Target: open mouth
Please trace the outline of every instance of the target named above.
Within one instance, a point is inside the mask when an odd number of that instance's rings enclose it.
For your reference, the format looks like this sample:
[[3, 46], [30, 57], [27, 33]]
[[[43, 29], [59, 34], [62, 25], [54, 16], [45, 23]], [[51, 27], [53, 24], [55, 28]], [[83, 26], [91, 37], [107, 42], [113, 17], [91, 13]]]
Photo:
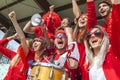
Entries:
[[81, 22], [83, 24], [86, 22]]
[[92, 40], [92, 42], [93, 44], [97, 42], [99, 40], [95, 39], [97, 40]]
[[102, 14], [106, 12], [105, 10], [101, 10], [100, 14], [101, 12]]
[[86, 22], [84, 21], [80, 21], [80, 24], [84, 24]]
[[63, 44], [63, 41], [58, 41], [58, 44]]
[[32, 47], [35, 49], [38, 47], [36, 46]]

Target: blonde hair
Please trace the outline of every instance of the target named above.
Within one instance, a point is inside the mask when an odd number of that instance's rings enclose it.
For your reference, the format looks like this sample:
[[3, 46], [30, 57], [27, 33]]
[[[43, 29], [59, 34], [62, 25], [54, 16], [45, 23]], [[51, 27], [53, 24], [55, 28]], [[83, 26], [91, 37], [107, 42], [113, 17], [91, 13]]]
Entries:
[[[98, 55], [95, 56], [97, 57], [98, 60], [98, 64], [99, 66], [102, 66], [103, 63], [105, 59], [106, 53], [107, 53], [109, 47], [109, 39], [106, 31], [102, 29], [102, 27], [98, 25], [96, 25], [94, 28], [97, 28], [103, 31], [104, 35], [101, 43], [101, 47], [99, 52]], [[94, 54], [93, 54], [93, 50], [89, 44], [89, 42], [86, 40], [84, 42], [85, 43], [85, 47], [86, 47], [86, 63], [88, 63], [89, 64], [89, 68], [91, 68], [93, 64]], [[93, 29], [93, 28], [92, 28]]]
[[16, 54], [11, 61], [10, 66], [13, 67], [15, 66], [20, 59], [20, 58], [19, 54]]
[[[20, 59], [20, 54], [19, 56], [18, 50], [15, 56], [14, 56], [10, 63], [10, 66], [13, 67], [18, 63]], [[26, 41], [28, 46], [31, 47], [32, 45], [32, 41], [34, 40], [27, 38], [27, 40]]]

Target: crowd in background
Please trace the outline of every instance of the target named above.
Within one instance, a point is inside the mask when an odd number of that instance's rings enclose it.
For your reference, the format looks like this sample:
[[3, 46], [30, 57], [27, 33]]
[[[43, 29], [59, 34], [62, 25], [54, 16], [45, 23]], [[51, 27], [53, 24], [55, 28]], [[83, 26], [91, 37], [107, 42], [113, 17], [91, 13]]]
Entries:
[[[71, 0], [75, 26], [73, 29], [71, 26], [71, 21], [70, 19], [66, 17], [62, 19], [60, 17], [54, 10], [54, 5], [53, 5], [48, 8], [51, 10], [44, 14], [38, 25], [32, 23], [34, 22], [28, 21], [27, 23], [22, 30], [16, 19], [17, 15], [14, 10], [8, 14], [8, 15], [14, 27], [16, 32], [14, 35], [4, 38], [0, 40], [0, 52], [8, 58], [10, 59], [10, 64], [8, 68], [7, 73], [5, 76], [4, 80], [36, 80], [42, 78], [43, 75], [45, 80], [99, 80], [120, 80], [120, 69], [119, 71], [120, 63], [120, 37], [119, 39], [120, 32], [118, 31], [120, 28], [120, 0], [104, 0], [97, 4], [98, 10], [99, 13], [104, 20], [104, 24], [102, 25], [97, 24], [97, 19], [95, 6], [94, 1], [96, 0], [86, 0], [87, 9], [87, 13], [82, 13], [78, 5], [76, 0]], [[21, 45], [17, 45], [16, 50], [17, 51], [14, 51], [4, 46], [8, 43], [8, 42], [15, 39], [19, 39]], [[51, 66], [49, 78], [47, 74], [46, 75], [47, 69], [42, 72], [40, 71], [43, 71], [38, 69], [38, 70], [41, 76], [39, 76], [38, 72], [31, 71], [32, 68], [32, 70], [37, 67], [35, 66], [43, 66], [47, 67]], [[35, 38], [33, 39], [27, 38], [24, 33], [35, 34]], [[57, 72], [59, 73], [63, 72], [61, 75], [57, 75], [56, 71], [55, 73], [56, 68], [61, 70]]]

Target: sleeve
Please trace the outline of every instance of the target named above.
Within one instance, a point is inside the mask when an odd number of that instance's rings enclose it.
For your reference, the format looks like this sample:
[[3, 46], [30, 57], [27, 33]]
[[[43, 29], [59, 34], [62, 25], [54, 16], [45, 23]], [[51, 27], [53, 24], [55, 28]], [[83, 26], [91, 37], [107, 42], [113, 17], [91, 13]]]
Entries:
[[23, 63], [26, 64], [27, 63], [26, 60], [26, 56], [24, 52], [23, 47], [20, 45], [17, 51], [20, 56]]
[[0, 45], [3, 46], [7, 43], [8, 43], [9, 40], [7, 38], [3, 38], [5, 39], [0, 40]]
[[75, 59], [75, 60], [79, 61], [80, 57], [80, 52], [79, 54], [78, 46], [76, 42], [71, 42], [68, 46], [67, 50], [68, 54], [68, 57], [71, 58]]
[[42, 35], [42, 31], [41, 26], [34, 26], [35, 33], [36, 37], [38, 37]]
[[111, 44], [112, 48], [114, 53], [116, 54], [114, 55], [118, 55], [116, 56], [120, 58], [120, 31], [117, 30], [120, 30], [120, 4], [113, 4], [112, 17], [112, 37], [111, 41], [112, 39]]
[[52, 18], [47, 17], [46, 24], [48, 28], [49, 31], [54, 34], [55, 28], [54, 26], [53, 28], [53, 23]]
[[50, 12], [49, 10], [45, 15], [43, 15], [44, 20], [46, 25], [47, 25], [49, 32], [53, 33], [54, 34], [56, 28], [60, 25], [61, 21], [60, 17], [59, 16], [56, 12], [52, 12], [52, 18], [49, 18]]
[[1, 45], [0, 46], [0, 52], [11, 60], [16, 54], [17, 53], [13, 51], [8, 49]]
[[17, 51], [17, 52], [20, 56], [22, 61], [24, 64], [25, 65], [29, 64], [27, 63], [29, 59], [30, 60], [34, 60], [34, 51], [32, 51], [28, 46], [29, 52], [28, 50], [28, 55], [25, 55], [25, 53], [23, 49], [22, 45], [20, 45]]
[[87, 6], [88, 14], [88, 26], [87, 31], [88, 31], [93, 27], [96, 25], [97, 21], [96, 11], [95, 8], [94, 1], [90, 2], [87, 2]]

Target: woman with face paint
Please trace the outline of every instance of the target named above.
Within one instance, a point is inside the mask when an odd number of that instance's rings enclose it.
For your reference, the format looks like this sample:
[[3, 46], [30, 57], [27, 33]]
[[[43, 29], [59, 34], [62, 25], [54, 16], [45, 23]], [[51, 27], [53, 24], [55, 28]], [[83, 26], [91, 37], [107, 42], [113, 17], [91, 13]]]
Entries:
[[120, 29], [120, 22], [119, 24], [120, 18], [120, 13], [119, 15], [120, 9], [120, 1], [118, 0], [113, 0], [113, 8], [112, 15], [115, 15], [113, 16], [112, 17], [113, 21], [112, 22], [112, 28], [111, 45], [109, 45], [110, 43], [109, 44], [109, 39], [106, 31], [102, 27], [97, 25], [88, 32], [85, 39], [86, 56], [85, 64], [83, 68], [81, 69], [83, 69], [82, 74], [83, 74], [82, 77], [83, 80], [120, 80], [120, 72], [119, 74], [120, 70], [119, 68], [120, 66], [120, 49], [119, 51], [120, 44], [120, 40], [119, 42], [120, 36], [119, 38], [120, 32], [116, 30]]

